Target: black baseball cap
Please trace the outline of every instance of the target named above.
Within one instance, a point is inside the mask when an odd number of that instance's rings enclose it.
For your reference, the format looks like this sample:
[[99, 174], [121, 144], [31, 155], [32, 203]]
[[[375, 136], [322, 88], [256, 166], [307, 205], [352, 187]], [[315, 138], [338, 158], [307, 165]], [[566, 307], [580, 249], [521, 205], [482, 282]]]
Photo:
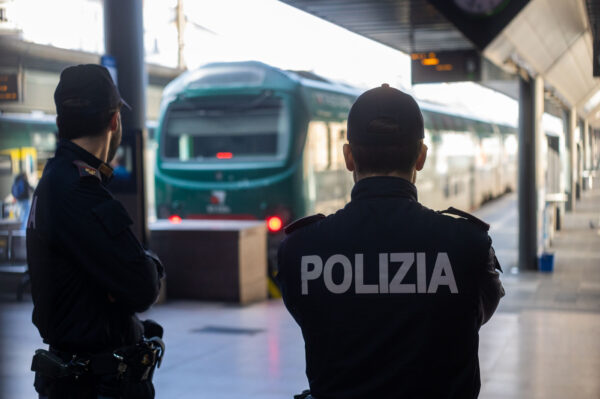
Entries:
[[116, 110], [123, 106], [131, 110], [131, 108], [121, 97], [118, 90], [113, 81], [109, 72], [105, 67], [95, 64], [87, 64], [68, 67], [61, 72], [60, 79], [54, 94], [56, 109], [58, 115], [70, 114], [81, 115], [91, 115], [106, 111]]
[[[350, 110], [347, 123], [347, 139], [351, 144], [364, 145], [401, 145], [410, 140], [424, 139], [424, 125], [422, 113], [416, 101], [409, 95], [386, 84], [382, 86], [366, 91], [357, 98]], [[400, 127], [399, 131], [392, 133], [373, 132], [369, 128], [370, 123], [376, 119], [386, 119], [397, 123]]]

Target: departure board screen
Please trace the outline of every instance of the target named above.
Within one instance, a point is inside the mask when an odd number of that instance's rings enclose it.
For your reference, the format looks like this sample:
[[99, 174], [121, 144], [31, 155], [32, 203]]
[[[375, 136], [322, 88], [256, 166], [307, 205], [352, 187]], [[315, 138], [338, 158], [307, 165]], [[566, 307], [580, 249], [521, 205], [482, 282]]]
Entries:
[[17, 73], [0, 73], [0, 101], [19, 101], [18, 88], [18, 77]]
[[411, 72], [412, 84], [427, 83], [454, 82], [465, 81], [477, 81], [481, 80], [481, 55], [475, 50], [458, 50], [454, 51], [434, 52], [411, 53]]

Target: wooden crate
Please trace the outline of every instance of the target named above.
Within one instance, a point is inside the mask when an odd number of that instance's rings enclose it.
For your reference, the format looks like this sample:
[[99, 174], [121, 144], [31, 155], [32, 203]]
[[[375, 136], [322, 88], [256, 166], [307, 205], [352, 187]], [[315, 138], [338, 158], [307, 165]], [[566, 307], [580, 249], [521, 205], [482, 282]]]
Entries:
[[244, 304], [267, 299], [267, 233], [265, 223], [252, 221], [212, 220], [184, 220], [177, 225], [162, 219], [150, 225], [151, 239], [151, 249], [157, 253], [165, 265], [167, 299], [191, 299], [228, 301]]

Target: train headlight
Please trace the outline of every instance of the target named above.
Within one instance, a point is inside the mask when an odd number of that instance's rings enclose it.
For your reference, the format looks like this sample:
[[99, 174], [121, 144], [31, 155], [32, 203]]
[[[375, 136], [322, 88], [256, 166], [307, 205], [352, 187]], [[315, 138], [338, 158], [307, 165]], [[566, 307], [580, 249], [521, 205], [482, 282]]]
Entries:
[[283, 227], [283, 223], [282, 219], [278, 216], [271, 216], [267, 218], [267, 227], [270, 232], [273, 233], [279, 232]]

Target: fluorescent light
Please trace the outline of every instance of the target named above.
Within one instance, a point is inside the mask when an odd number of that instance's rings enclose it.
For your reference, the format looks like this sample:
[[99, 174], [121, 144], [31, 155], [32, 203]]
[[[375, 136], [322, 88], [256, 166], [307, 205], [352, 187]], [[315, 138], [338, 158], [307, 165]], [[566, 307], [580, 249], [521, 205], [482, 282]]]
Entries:
[[584, 111], [587, 113], [594, 109], [595, 108], [600, 104], [600, 90], [598, 90], [587, 102], [584, 106]]

